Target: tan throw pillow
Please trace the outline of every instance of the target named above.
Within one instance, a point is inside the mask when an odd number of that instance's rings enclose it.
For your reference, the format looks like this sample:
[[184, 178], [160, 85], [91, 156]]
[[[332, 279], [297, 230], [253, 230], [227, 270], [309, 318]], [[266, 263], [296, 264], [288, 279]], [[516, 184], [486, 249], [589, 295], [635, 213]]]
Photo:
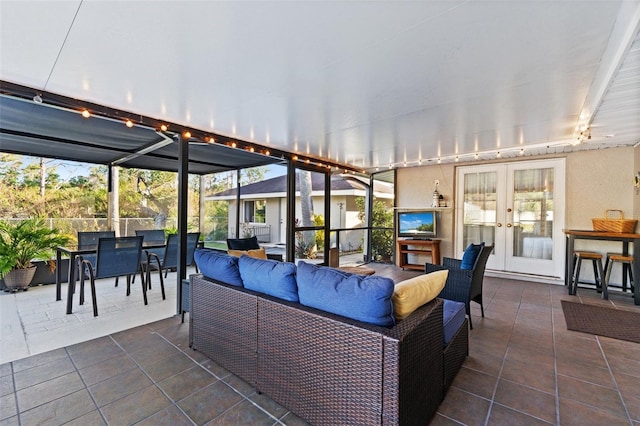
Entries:
[[265, 248], [261, 248], [259, 249], [253, 249], [245, 251], [243, 250], [235, 250], [229, 249], [228, 252], [229, 255], [239, 257], [243, 255], [247, 255], [254, 258], [263, 259], [267, 259]]
[[445, 285], [448, 274], [448, 270], [442, 270], [422, 275], [400, 282], [395, 285], [392, 300], [394, 307], [394, 313], [397, 320], [401, 320], [405, 318], [421, 306], [434, 299], [441, 292]]

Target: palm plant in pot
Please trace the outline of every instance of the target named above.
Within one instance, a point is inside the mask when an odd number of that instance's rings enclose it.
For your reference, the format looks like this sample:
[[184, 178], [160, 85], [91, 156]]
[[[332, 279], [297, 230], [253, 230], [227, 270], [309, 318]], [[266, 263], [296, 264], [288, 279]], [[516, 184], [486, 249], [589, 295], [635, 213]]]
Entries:
[[3, 278], [7, 289], [11, 290], [26, 289], [30, 283], [37, 268], [30, 262], [35, 259], [46, 260], [51, 268], [55, 268], [55, 261], [51, 259], [55, 253], [56, 247], [68, 243], [70, 238], [56, 229], [49, 228], [44, 220], [39, 218], [31, 218], [15, 223], [0, 219], [0, 274]]

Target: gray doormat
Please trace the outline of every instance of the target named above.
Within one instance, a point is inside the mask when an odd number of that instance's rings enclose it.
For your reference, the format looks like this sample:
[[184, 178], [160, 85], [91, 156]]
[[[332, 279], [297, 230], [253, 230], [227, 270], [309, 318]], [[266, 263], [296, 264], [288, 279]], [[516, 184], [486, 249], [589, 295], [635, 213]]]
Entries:
[[579, 303], [562, 300], [561, 302], [568, 329], [617, 339], [640, 343], [640, 313], [593, 305]]

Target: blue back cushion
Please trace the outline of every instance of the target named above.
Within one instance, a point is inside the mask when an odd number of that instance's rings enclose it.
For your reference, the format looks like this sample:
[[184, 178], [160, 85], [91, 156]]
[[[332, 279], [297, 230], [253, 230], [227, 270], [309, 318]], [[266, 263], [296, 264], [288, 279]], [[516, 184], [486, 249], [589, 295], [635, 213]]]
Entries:
[[227, 284], [242, 287], [243, 283], [238, 266], [238, 258], [211, 250], [203, 249], [197, 249], [194, 254], [194, 259], [201, 273], [205, 276]]
[[243, 254], [238, 260], [240, 274], [245, 288], [256, 291], [289, 301], [298, 302], [298, 292], [296, 280], [296, 269], [295, 264], [266, 259], [260, 259], [252, 257]]
[[371, 324], [388, 327], [395, 324], [392, 299], [394, 289], [394, 282], [389, 278], [378, 276], [365, 276], [345, 273], [336, 269], [318, 266], [301, 261], [298, 265], [298, 292], [301, 304]]
[[460, 269], [469, 270], [473, 269], [476, 259], [484, 245], [484, 242], [480, 244], [471, 244], [466, 248], [462, 258]]

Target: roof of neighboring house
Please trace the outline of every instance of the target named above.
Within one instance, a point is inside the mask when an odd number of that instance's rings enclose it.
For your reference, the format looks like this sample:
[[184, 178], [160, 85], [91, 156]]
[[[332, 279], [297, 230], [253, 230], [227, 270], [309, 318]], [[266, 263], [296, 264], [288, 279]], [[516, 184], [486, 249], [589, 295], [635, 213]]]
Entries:
[[[286, 193], [286, 175], [283, 175], [247, 185], [241, 187], [241, 196], [261, 195], [279, 193]], [[355, 190], [365, 191], [369, 185], [356, 177], [344, 175], [331, 175], [331, 192]], [[312, 183], [312, 191], [324, 191], [324, 175], [319, 173], [311, 173]], [[237, 194], [237, 187], [208, 196], [207, 198], [228, 198]], [[384, 194], [393, 194], [393, 189], [391, 185], [376, 185], [376, 192]], [[300, 173], [296, 173], [296, 187], [298, 187], [299, 174]]]

